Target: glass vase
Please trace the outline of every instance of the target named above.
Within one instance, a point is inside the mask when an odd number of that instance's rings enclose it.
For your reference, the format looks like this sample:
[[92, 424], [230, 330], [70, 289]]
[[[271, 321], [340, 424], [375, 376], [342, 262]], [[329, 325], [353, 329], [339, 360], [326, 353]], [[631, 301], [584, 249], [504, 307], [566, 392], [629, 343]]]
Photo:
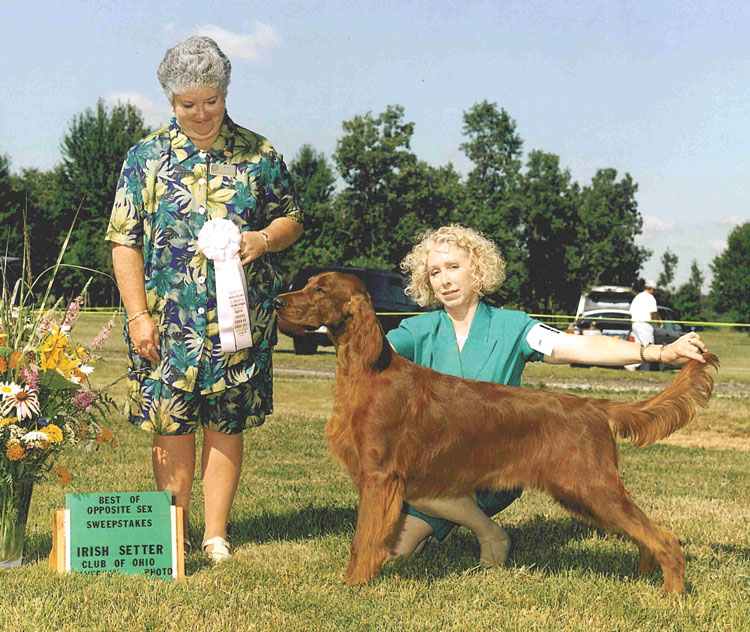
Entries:
[[33, 482], [12, 480], [12, 482], [0, 481], [0, 569], [20, 566], [23, 559], [23, 554], [26, 525], [33, 487]]

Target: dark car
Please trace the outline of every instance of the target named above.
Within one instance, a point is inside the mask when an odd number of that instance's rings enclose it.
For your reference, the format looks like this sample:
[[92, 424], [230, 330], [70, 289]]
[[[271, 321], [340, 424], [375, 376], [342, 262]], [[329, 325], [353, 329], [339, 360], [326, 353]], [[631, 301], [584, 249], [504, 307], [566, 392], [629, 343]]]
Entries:
[[[424, 310], [404, 294], [405, 278], [400, 274], [387, 271], [349, 267], [332, 267], [311, 267], [302, 269], [294, 278], [287, 291], [295, 291], [303, 288], [311, 276], [326, 271], [332, 271], [355, 275], [361, 279], [370, 295], [374, 308], [382, 326], [386, 332], [396, 327], [405, 317]], [[332, 345], [324, 326], [315, 331], [307, 331], [302, 327], [279, 320], [279, 331], [292, 338], [295, 352], [299, 355], [314, 354], [318, 346], [328, 346]]]
[[[595, 309], [583, 313], [568, 328], [569, 333], [588, 335], [599, 333], [631, 341], [636, 341], [631, 332], [632, 324], [630, 313], [627, 309]], [[662, 328], [655, 324], [654, 329], [654, 343], [658, 345], [666, 345], [676, 340], [688, 331], [678, 321], [678, 316], [673, 309], [663, 306], [658, 306], [658, 312], [663, 324]], [[658, 363], [651, 363], [650, 369], [658, 369]]]

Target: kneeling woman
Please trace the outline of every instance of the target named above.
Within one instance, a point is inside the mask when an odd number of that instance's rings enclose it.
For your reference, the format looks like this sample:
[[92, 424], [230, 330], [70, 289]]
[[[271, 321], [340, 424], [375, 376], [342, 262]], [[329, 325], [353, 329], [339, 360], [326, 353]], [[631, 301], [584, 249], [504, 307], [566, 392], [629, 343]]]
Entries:
[[[439, 305], [443, 308], [404, 320], [386, 336], [398, 353], [416, 363], [450, 375], [477, 380], [519, 386], [525, 364], [530, 361], [543, 361], [554, 364], [576, 363], [619, 366], [647, 361], [660, 361], [680, 365], [693, 358], [703, 362], [701, 352], [707, 350], [697, 333], [691, 333], [664, 347], [641, 345], [606, 336], [570, 336], [550, 328], [522, 312], [493, 308], [481, 300], [482, 296], [496, 291], [505, 279], [505, 264], [496, 245], [474, 230], [454, 225], [426, 232], [401, 264], [410, 281], [406, 291], [420, 306]], [[395, 556], [408, 556], [418, 550], [431, 535], [443, 540], [458, 523], [468, 527], [477, 534], [481, 545], [480, 564], [487, 567], [505, 563], [510, 546], [509, 535], [489, 517], [500, 512], [521, 494], [521, 489], [498, 493], [479, 489], [475, 495], [455, 498], [418, 499], [405, 506], [393, 547]]]

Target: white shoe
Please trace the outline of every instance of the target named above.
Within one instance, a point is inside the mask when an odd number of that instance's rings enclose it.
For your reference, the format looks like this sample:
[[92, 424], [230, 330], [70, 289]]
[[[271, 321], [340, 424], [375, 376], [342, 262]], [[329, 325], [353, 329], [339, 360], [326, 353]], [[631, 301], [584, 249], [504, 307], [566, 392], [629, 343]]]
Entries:
[[[219, 535], [203, 541], [202, 546], [203, 551], [213, 564], [218, 564], [225, 561], [231, 557], [231, 554], [228, 541]], [[209, 546], [213, 546], [210, 551], [205, 550]]]

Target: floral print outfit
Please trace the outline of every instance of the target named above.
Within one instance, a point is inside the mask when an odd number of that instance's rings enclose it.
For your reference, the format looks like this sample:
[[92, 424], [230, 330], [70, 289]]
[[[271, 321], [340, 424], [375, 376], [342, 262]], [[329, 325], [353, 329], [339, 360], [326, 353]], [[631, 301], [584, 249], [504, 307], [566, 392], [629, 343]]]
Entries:
[[266, 138], [237, 125], [226, 114], [219, 136], [209, 151], [199, 150], [181, 130], [174, 117], [170, 125], [146, 137], [129, 150], [122, 169], [106, 237], [111, 242], [141, 249], [143, 255], [147, 309], [158, 325], [160, 337], [160, 361], [155, 366], [138, 355], [132, 347], [126, 322], [125, 335], [129, 350], [129, 378], [127, 411], [132, 422], [156, 434], [187, 434], [197, 429], [196, 415], [221, 410], [222, 414], [203, 421], [212, 429], [229, 434], [243, 431], [244, 425], [259, 426], [272, 411], [272, 348], [277, 340], [275, 315], [270, 301], [283, 289], [278, 253], [267, 253], [244, 267], [247, 283], [253, 347], [226, 354], [220, 348], [216, 303], [214, 266], [197, 248], [197, 234], [207, 220], [223, 217], [234, 222], [242, 232], [261, 230], [277, 217], [287, 217], [301, 223], [302, 217], [287, 168]]

